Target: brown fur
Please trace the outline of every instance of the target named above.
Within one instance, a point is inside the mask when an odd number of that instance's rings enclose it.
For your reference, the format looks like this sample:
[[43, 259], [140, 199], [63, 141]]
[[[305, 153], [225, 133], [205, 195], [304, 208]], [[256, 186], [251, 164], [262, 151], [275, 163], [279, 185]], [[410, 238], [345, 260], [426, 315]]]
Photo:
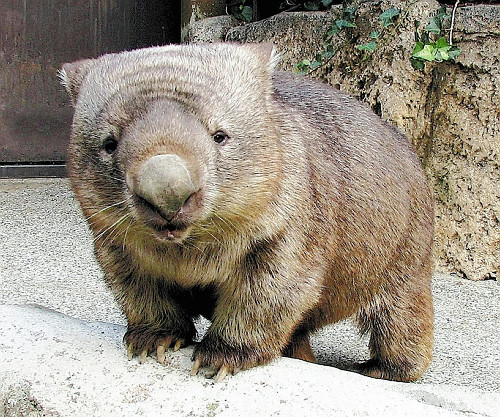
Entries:
[[[196, 333], [192, 320], [201, 314], [212, 320], [211, 326], [193, 355], [202, 366], [233, 370], [263, 364], [281, 355], [315, 362], [308, 335], [323, 326], [357, 314], [361, 331], [370, 333], [371, 360], [359, 367], [363, 373], [375, 377], [406, 381], [418, 379], [430, 364], [433, 341], [433, 313], [430, 289], [433, 210], [430, 191], [416, 155], [404, 137], [355, 100], [327, 86], [273, 69], [274, 56], [268, 46], [209, 45], [160, 47], [104, 56], [97, 60], [65, 65], [61, 76], [76, 106], [69, 156], [69, 171], [74, 189], [95, 236], [95, 250], [108, 284], [123, 308], [129, 324], [125, 339], [130, 353], [142, 355], [157, 348], [159, 360], [165, 348], [177, 341], [177, 347], [190, 341]], [[153, 155], [179, 155], [196, 188], [174, 218], [166, 220], [160, 209], [138, 198], [144, 167]], [[102, 145], [111, 136], [118, 140], [117, 150], [108, 153]], [[213, 139], [220, 130], [228, 136], [222, 145]]]

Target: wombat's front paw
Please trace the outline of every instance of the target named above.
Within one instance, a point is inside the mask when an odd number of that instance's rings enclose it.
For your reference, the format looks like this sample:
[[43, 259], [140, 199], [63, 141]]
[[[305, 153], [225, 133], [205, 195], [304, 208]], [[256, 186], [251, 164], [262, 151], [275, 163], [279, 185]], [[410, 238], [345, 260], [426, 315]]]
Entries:
[[237, 346], [231, 345], [221, 340], [214, 338], [205, 338], [195, 348], [193, 356], [194, 364], [190, 375], [196, 375], [201, 367], [210, 367], [212, 370], [211, 376], [214, 377], [215, 382], [220, 382], [229, 374], [235, 374], [243, 369], [248, 369], [255, 366], [267, 363], [278, 355], [268, 352], [264, 349], [250, 347], [242, 345]]
[[156, 350], [157, 362], [164, 364], [165, 360], [165, 351], [173, 345], [173, 350], [176, 351], [187, 344], [191, 343], [192, 338], [191, 334], [182, 335], [166, 330], [162, 330], [152, 329], [146, 325], [139, 326], [129, 326], [124, 338], [126, 346], [128, 359], [132, 359], [135, 355], [139, 355], [139, 362], [144, 363], [148, 354]]

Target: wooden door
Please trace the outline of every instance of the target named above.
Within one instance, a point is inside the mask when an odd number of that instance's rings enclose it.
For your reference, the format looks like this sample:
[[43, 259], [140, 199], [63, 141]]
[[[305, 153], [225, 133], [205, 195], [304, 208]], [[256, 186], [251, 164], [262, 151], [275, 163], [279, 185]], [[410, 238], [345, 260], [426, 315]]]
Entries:
[[100, 55], [104, 53], [155, 45], [178, 42], [180, 35], [180, 2], [160, 0], [1, 0], [0, 9], [0, 177], [33, 176], [55, 176], [64, 175], [64, 164], [69, 135], [72, 112], [65, 92], [59, 83], [57, 73], [62, 63]]

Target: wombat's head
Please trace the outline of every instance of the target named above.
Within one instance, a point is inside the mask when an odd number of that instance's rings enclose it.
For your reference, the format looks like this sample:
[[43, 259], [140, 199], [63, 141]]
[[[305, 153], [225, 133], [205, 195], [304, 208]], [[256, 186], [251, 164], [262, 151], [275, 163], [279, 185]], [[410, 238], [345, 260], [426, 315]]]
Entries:
[[280, 175], [280, 143], [274, 118], [271, 75], [273, 62], [271, 46], [214, 44], [210, 45], [168, 46], [107, 55], [95, 60], [86, 60], [64, 65], [60, 76], [70, 95], [75, 108], [68, 164], [73, 187], [96, 237], [111, 241], [151, 235], [161, 242], [181, 242], [188, 238], [195, 239], [245, 229], [271, 201]]

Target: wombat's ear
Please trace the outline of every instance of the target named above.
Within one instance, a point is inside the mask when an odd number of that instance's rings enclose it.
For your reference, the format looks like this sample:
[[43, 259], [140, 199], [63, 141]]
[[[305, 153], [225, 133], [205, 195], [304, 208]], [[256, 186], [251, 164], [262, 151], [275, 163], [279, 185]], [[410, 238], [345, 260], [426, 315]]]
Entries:
[[59, 77], [62, 84], [70, 95], [73, 105], [76, 103], [79, 91], [85, 77], [89, 71], [95, 64], [95, 59], [84, 59], [72, 63], [68, 63], [64, 64], [59, 72]]
[[253, 44], [246, 44], [243, 46], [249, 49], [256, 54], [260, 61], [263, 67], [268, 69], [271, 73], [275, 70], [278, 65], [280, 60], [280, 56], [275, 47], [273, 43], [255, 43]]

